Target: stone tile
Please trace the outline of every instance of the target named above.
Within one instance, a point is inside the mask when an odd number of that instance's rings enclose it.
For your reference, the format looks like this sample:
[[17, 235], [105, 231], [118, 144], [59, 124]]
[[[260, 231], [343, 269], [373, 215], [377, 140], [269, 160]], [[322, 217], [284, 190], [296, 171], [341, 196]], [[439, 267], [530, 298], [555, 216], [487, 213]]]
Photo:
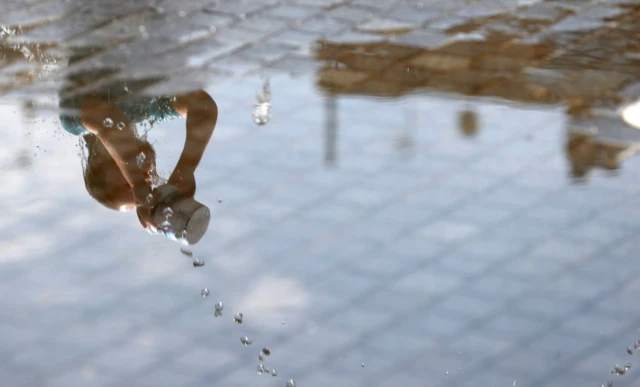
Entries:
[[220, 12], [237, 15], [242, 14], [248, 15], [259, 11], [270, 6], [274, 2], [268, 1], [264, 1], [259, 1], [249, 2], [243, 1], [239, 2], [229, 1], [221, 1], [215, 2], [210, 4], [206, 7], [204, 9], [217, 12]]
[[526, 256], [505, 261], [504, 272], [514, 277], [522, 280], [528, 283], [544, 283], [558, 277], [571, 268], [569, 263], [553, 258], [545, 258]]
[[559, 375], [553, 377], [543, 386], [553, 387], [557, 387], [571, 385], [585, 385], [593, 382], [606, 384], [609, 379], [612, 379], [607, 375], [605, 377], [605, 373], [601, 373], [593, 371], [587, 373], [572, 371], [564, 372]]
[[363, 349], [363, 353], [367, 355], [370, 354], [374, 356], [378, 354], [384, 354], [385, 359], [391, 359], [395, 360], [404, 359], [413, 354], [419, 353], [423, 353], [429, 350], [434, 344], [433, 338], [425, 335], [418, 335], [412, 334], [396, 327], [389, 330], [385, 330], [383, 334], [375, 334], [368, 339]]
[[393, 288], [400, 291], [419, 292], [425, 299], [435, 297], [442, 296], [451, 291], [460, 285], [462, 279], [455, 275], [442, 272], [438, 273], [426, 267], [426, 269], [414, 270], [413, 273], [406, 276], [394, 284]]
[[383, 325], [387, 325], [393, 318], [386, 310], [383, 304], [375, 309], [361, 307], [360, 305], [356, 304], [343, 311], [340, 311], [329, 318], [326, 323], [330, 327], [337, 330], [356, 333], [373, 332]]
[[308, 18], [318, 14], [322, 11], [316, 7], [312, 6], [299, 5], [289, 4], [282, 4], [265, 11], [265, 13], [291, 21], [300, 20]]
[[[322, 64], [313, 60], [310, 60], [304, 57], [294, 56], [287, 56], [269, 65], [268, 68], [276, 72], [280, 72], [295, 76], [312, 72], [320, 68]], [[280, 40], [281, 43], [288, 44], [290, 43], [285, 40]], [[277, 42], [279, 40], [273, 40], [273, 42]]]
[[137, 373], [156, 362], [160, 359], [159, 354], [152, 349], [136, 343], [123, 343], [111, 347], [89, 360], [89, 364], [94, 365], [99, 369], [109, 369], [114, 371], [114, 375], [121, 375], [131, 373]]
[[[292, 335], [288, 344], [280, 348], [279, 352], [284, 356], [280, 358], [280, 362], [285, 360], [284, 354], [289, 354], [286, 357], [293, 357], [291, 360], [295, 359], [295, 354], [301, 352], [299, 348], [314, 348], [314, 351], [307, 356], [310, 360], [321, 356], [325, 356], [336, 352], [338, 348], [346, 347], [354, 341], [354, 338], [344, 332], [334, 331], [323, 325], [315, 326], [309, 332], [305, 332], [300, 334]], [[304, 367], [304, 358], [301, 358], [302, 361], [295, 366], [299, 367]]]
[[76, 348], [97, 349], [109, 346], [113, 343], [131, 336], [140, 326], [135, 320], [128, 319], [126, 315], [122, 317], [112, 316], [103, 318], [98, 321], [84, 322], [80, 322], [72, 325], [64, 332], [54, 339], [59, 345], [69, 345]]
[[307, 20], [298, 28], [302, 31], [310, 32], [316, 34], [318, 34], [323, 37], [336, 33], [338, 33], [350, 28], [350, 23], [337, 18], [325, 15], [320, 15]]
[[425, 336], [431, 340], [439, 340], [445, 337], [454, 336], [465, 329], [468, 322], [463, 318], [447, 309], [443, 308], [420, 308], [412, 311], [406, 311], [401, 315], [409, 317], [397, 322], [397, 329], [404, 331], [411, 335], [419, 337]]
[[68, 370], [64, 373], [58, 376], [57, 375], [46, 381], [48, 386], [57, 387], [70, 387], [91, 385], [97, 387], [108, 386], [116, 379], [118, 375], [109, 370], [95, 366], [89, 363], [85, 363], [85, 364]]
[[182, 367], [175, 364], [169, 364], [152, 370], [138, 377], [134, 377], [130, 379], [126, 378], [125, 379], [115, 383], [114, 386], [120, 383], [133, 383], [137, 386], [144, 387], [154, 387], [160, 385], [169, 384], [176, 387], [182, 387], [191, 386], [194, 382], [199, 381], [200, 374], [204, 367], [201, 366], [200, 369], [195, 372], [191, 373], [186, 372]]
[[327, 278], [322, 278], [318, 283], [311, 285], [311, 289], [315, 292], [321, 294], [331, 297], [337, 300], [350, 300], [356, 297], [365, 295], [376, 287], [376, 281], [374, 279], [357, 276], [344, 272], [339, 273], [333, 273]]
[[6, 341], [2, 348], [2, 352], [6, 353], [36, 344], [41, 335], [33, 331], [12, 326], [4, 322], [0, 327], [0, 334]]
[[259, 43], [248, 48], [242, 51], [242, 56], [251, 59], [256, 59], [262, 62], [271, 62], [276, 61], [290, 54], [294, 51], [294, 48], [290, 46], [282, 44], [263, 43]]
[[525, 342], [531, 337], [547, 329], [547, 324], [543, 321], [531, 318], [511, 310], [507, 310], [502, 312], [496, 313], [495, 317], [491, 319], [482, 326], [481, 331], [490, 337], [497, 336], [503, 339], [514, 343]]
[[512, 386], [515, 384], [518, 386], [526, 386], [526, 381], [519, 380], [517, 373], [513, 371], [494, 369], [496, 368], [484, 371], [476, 372], [465, 375], [464, 380], [460, 386], [472, 386], [479, 383], [483, 385]]
[[289, 30], [285, 32], [277, 35], [266, 40], [267, 43], [278, 44], [289, 46], [296, 48], [302, 48], [316, 41], [319, 37], [319, 35], [310, 32], [306, 32], [295, 30]]
[[481, 224], [484, 226], [488, 226], [506, 221], [508, 219], [513, 216], [513, 211], [501, 207], [497, 205], [489, 206], [482, 203], [473, 202], [469, 203], [465, 203], [461, 206], [449, 214], [456, 219], [466, 220], [477, 224]]
[[237, 27], [251, 31], [257, 31], [255, 32], [270, 34], [288, 29], [289, 23], [280, 19], [266, 15], [257, 15], [259, 16], [250, 17], [236, 24]]
[[501, 356], [513, 347], [513, 343], [503, 340], [486, 337], [480, 332], [470, 332], [459, 335], [448, 347], [449, 351], [454, 353], [458, 353], [460, 364], [464, 364], [467, 369], [471, 368], [479, 363], [483, 363], [495, 358]]
[[[207, 372], [231, 366], [237, 361], [238, 355], [234, 354], [230, 351], [219, 348], [211, 348], [200, 345], [195, 346], [191, 346], [185, 351], [175, 358], [171, 368], [175, 369], [180, 376], [187, 375], [196, 375], [201, 374], [204, 369]], [[201, 363], [206, 360], [205, 364]]]
[[456, 294], [449, 295], [442, 300], [443, 308], [448, 311], [457, 316], [461, 316], [463, 320], [472, 321], [489, 317], [494, 315], [502, 309], [504, 305], [501, 300], [496, 300], [489, 298], [478, 297], [470, 291], [464, 289]]
[[327, 12], [327, 14], [340, 19], [354, 23], [358, 23], [368, 19], [378, 12], [375, 8], [371, 8], [366, 6], [352, 6], [347, 4], [343, 6], [332, 9]]
[[479, 225], [465, 221], [450, 218], [447, 220], [438, 220], [433, 222], [419, 230], [419, 234], [424, 237], [438, 242], [447, 243], [461, 243], [476, 236], [480, 231], [481, 229]]

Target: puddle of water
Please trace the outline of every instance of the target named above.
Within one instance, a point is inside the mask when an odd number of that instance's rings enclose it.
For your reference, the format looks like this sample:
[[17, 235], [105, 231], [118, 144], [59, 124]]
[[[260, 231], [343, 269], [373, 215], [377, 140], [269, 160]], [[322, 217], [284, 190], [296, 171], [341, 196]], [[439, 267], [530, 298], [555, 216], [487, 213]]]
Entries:
[[[326, 9], [303, 5], [218, 2], [204, 9], [181, 3], [107, 10], [102, 6], [42, 10], [36, 2], [5, 9], [22, 28], [0, 21], [0, 111], [5, 120], [0, 166], [8, 183], [0, 198], [10, 209], [0, 223], [4, 254], [0, 258], [1, 294], [22, 294], [23, 305], [2, 316], [0, 356], [13, 359], [46, 337], [74, 337], [74, 316], [152, 316], [138, 325], [163, 330], [155, 354], [185, 358], [180, 372], [203, 377], [215, 371], [222, 383], [256, 384], [236, 341], [261, 348], [256, 374], [276, 377], [281, 369], [285, 386], [310, 385], [387, 384], [404, 380], [408, 386], [427, 379], [446, 385], [467, 381], [531, 386], [562, 377], [576, 378], [595, 369], [588, 356], [607, 352], [616, 337], [636, 328], [639, 264], [632, 259], [639, 236], [637, 204], [640, 138], [637, 4], [607, 5], [529, 1], [496, 7], [478, 3], [448, 10], [437, 19], [435, 5], [406, 3], [403, 8], [376, 11], [376, 4], [336, 2]], [[114, 369], [113, 382], [135, 383], [146, 378], [135, 367], [153, 363], [153, 354], [138, 347], [116, 347], [132, 333], [105, 330], [109, 346], [91, 348], [99, 368]], [[51, 370], [45, 359], [65, 345], [78, 345], [78, 357], [92, 344], [89, 336], [72, 343], [47, 340], [40, 358], [31, 359], [29, 374], [10, 360], [11, 373], [31, 378], [25, 384], [75, 371], [73, 362]], [[537, 356], [554, 362], [506, 374], [504, 364], [528, 341], [542, 343]], [[629, 377], [635, 369], [604, 357], [596, 359], [602, 376]], [[528, 333], [513, 329], [496, 338], [492, 325], [516, 317], [536, 326]], [[454, 342], [470, 342], [464, 366], [445, 361]], [[223, 303], [196, 302], [198, 288], [203, 299], [213, 292], [238, 314], [223, 320]], [[357, 350], [365, 361], [330, 363], [331, 354]], [[576, 306], [572, 311], [538, 293], [541, 288]], [[397, 315], [412, 316], [417, 323], [398, 329]], [[189, 371], [193, 358], [205, 358], [212, 364]], [[384, 304], [395, 312], [365, 320]], [[33, 322], [58, 317], [47, 332]], [[471, 344], [500, 339], [500, 350]], [[50, 303], [74, 313], [53, 315]], [[345, 309], [358, 321], [342, 322]], [[588, 350], [577, 350], [574, 342], [589, 343]], [[573, 330], [577, 316], [588, 322]], [[148, 237], [140, 228], [165, 237]], [[178, 258], [185, 255], [197, 270]], [[113, 347], [120, 356], [106, 356]], [[410, 8], [412, 18], [400, 18]]]

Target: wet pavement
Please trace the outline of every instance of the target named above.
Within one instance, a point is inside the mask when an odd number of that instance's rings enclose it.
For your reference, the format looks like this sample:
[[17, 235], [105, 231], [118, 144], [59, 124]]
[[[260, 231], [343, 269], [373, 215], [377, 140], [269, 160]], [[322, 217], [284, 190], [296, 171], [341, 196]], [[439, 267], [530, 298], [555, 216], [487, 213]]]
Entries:
[[94, 1], [32, 0], [0, 4], [0, 109], [3, 119], [0, 170], [4, 178], [0, 276], [0, 376], [4, 386], [194, 387], [209, 386], [295, 386], [536, 386], [638, 386], [640, 266], [635, 254], [640, 244], [640, 137], [637, 101], [640, 95], [640, 5], [635, 0], [349, 1], [324, 0], [186, 1]]

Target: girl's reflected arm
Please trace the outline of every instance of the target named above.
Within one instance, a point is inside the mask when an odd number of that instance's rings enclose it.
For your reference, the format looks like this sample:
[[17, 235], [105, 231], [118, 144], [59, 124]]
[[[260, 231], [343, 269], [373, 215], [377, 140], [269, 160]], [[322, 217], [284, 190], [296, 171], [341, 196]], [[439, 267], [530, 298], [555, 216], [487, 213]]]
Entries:
[[168, 183], [175, 186], [184, 194], [190, 196], [194, 196], [196, 187], [194, 174], [200, 162], [215, 128], [218, 116], [218, 109], [216, 104], [212, 97], [204, 91], [199, 91], [176, 97], [174, 104], [176, 111], [182, 116], [186, 116], [186, 138], [183, 150], [175, 168], [168, 181]]

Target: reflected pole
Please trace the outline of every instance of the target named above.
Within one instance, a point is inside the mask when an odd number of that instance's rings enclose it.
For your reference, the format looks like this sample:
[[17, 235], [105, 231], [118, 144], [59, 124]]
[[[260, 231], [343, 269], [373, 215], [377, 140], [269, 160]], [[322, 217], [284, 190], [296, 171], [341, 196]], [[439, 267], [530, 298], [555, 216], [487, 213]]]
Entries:
[[335, 166], [337, 158], [337, 98], [332, 92], [326, 96], [325, 101], [325, 166], [330, 167]]

